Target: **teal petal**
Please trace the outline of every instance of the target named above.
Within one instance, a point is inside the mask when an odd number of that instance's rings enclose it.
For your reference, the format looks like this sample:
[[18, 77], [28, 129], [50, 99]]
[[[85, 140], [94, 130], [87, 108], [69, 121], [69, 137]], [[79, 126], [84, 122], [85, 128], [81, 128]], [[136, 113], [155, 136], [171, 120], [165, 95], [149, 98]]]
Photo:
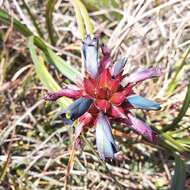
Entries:
[[63, 119], [65, 122], [65, 124], [67, 124], [66, 122], [68, 119], [69, 123], [70, 123], [78, 118], [84, 114], [89, 108], [93, 101], [93, 100], [89, 98], [82, 97], [76, 100], [71, 104], [63, 111], [60, 114]]
[[147, 99], [141, 96], [136, 95], [132, 95], [128, 97], [127, 98], [128, 102], [135, 108], [143, 109], [148, 110], [157, 110], [161, 109], [161, 108], [160, 104], [153, 101]]

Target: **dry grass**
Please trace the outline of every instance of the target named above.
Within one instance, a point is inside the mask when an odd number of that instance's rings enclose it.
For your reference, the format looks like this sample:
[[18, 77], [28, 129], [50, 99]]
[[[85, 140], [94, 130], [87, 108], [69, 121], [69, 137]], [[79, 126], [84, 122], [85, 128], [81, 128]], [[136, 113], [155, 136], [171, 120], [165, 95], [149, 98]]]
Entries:
[[[63, 189], [67, 164], [69, 157], [72, 138], [68, 129], [56, 115], [59, 109], [56, 104], [48, 104], [41, 100], [45, 91], [44, 88], [36, 77], [32, 62], [26, 47], [26, 39], [15, 31], [10, 24], [8, 27], [0, 23], [0, 119], [0, 167], [1, 173], [0, 177], [1, 183], [0, 190], [21, 190], [28, 189], [37, 190], [44, 189], [48, 190]], [[176, 115], [181, 106], [186, 92], [186, 88], [190, 75], [189, 55], [186, 59], [185, 65], [177, 77], [177, 89], [168, 95], [168, 86], [174, 74], [175, 69], [179, 67], [180, 59], [189, 47], [190, 41], [189, 35], [190, 31], [190, 0], [147, 0], [121, 1], [117, 7], [112, 6], [89, 7], [91, 19], [95, 27], [95, 32], [101, 36], [102, 41], [107, 43], [112, 50], [113, 61], [120, 55], [128, 57], [127, 73], [142, 67], [158, 66], [163, 69], [163, 74], [158, 81], [149, 81], [138, 87], [136, 91], [161, 103], [162, 111], [146, 113], [146, 120], [152, 126], [163, 126], [170, 123]], [[111, 173], [124, 189], [135, 190], [167, 190], [171, 182], [171, 174], [174, 169], [172, 152], [157, 145], [150, 145], [125, 127], [126, 137], [115, 136], [119, 143], [119, 148], [123, 153], [122, 161], [107, 164]], [[68, 188], [75, 190], [83, 189], [104, 190], [114, 190], [119, 189], [117, 184], [101, 164], [88, 146], [84, 145], [83, 149], [77, 153], [74, 167], [71, 171]], [[59, 0], [55, 7], [53, 21], [56, 43], [54, 49], [66, 60], [80, 69], [80, 41], [73, 9], [69, 2]], [[0, 5], [5, 10], [19, 19], [36, 33], [30, 19], [22, 5], [22, 1], [12, 1], [4, 0]], [[44, 23], [45, 1], [27, 1], [47, 40], [47, 36]], [[179, 126], [189, 127], [190, 119], [190, 109]], [[62, 85], [65, 78], [51, 68], [54, 78]], [[94, 144], [94, 134], [92, 131], [87, 133], [88, 140]], [[102, 3], [98, 0], [97, 6]], [[187, 176], [190, 175], [190, 171], [187, 171]], [[186, 131], [187, 137], [190, 131]], [[140, 115], [144, 117], [144, 113]]]

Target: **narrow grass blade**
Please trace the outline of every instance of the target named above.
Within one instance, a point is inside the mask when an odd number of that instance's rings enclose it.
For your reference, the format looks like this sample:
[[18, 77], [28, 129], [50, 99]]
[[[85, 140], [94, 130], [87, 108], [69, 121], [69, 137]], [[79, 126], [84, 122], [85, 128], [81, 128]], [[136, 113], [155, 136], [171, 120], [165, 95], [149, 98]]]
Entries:
[[82, 78], [82, 77], [81, 73], [67, 62], [65, 61], [53, 51], [49, 48], [41, 38], [35, 36], [33, 37], [34, 43], [44, 54], [46, 58], [46, 60], [48, 60], [50, 64], [54, 64], [56, 67], [62, 74], [73, 82], [75, 83]]
[[[34, 44], [33, 37], [31, 37], [30, 36], [28, 45], [31, 56], [35, 66], [35, 68], [37, 75], [42, 83], [48, 90], [52, 91], [56, 91], [60, 90], [60, 88], [58, 84], [56, 82], [52, 77], [46, 68], [44, 62], [43, 57], [36, 54], [36, 50]], [[66, 98], [61, 98], [58, 102], [61, 107], [65, 108], [70, 102], [70, 100]]]
[[[27, 26], [23, 24], [18, 20], [14, 18], [13, 19], [13, 26], [15, 30], [16, 30], [26, 37], [30, 37], [30, 36], [34, 35], [27, 27]], [[1, 9], [0, 10], [0, 22], [1, 22], [7, 25], [11, 24], [12, 17], [5, 11]], [[48, 46], [45, 43], [40, 37], [36, 36], [35, 35], [34, 40], [35, 45], [41, 49], [44, 49]]]
[[0, 172], [0, 183], [2, 183], [5, 179], [6, 174], [9, 169], [9, 163], [11, 159], [10, 145], [13, 143], [11, 143], [8, 148], [8, 152], [6, 161], [5, 162], [2, 167], [1, 171]]
[[174, 126], [178, 125], [178, 124], [182, 119], [186, 112], [189, 107], [190, 103], [190, 80], [189, 83], [187, 87], [187, 91], [184, 101], [183, 100], [183, 105], [178, 115], [174, 120], [172, 124], [172, 126]]
[[0, 135], [0, 146], [2, 146], [2, 145], [9, 136], [11, 132], [12, 132], [15, 127], [15, 125], [13, 125], [7, 128], [2, 129]]
[[158, 127], [151, 126], [152, 129], [153, 127], [153, 129], [158, 135], [157, 143], [163, 147], [167, 148], [169, 151], [174, 152], [178, 152], [183, 155], [186, 155], [190, 151], [188, 147], [185, 145], [177, 141], [173, 136], [173, 134], [171, 134], [171, 131], [163, 132], [163, 130], [156, 128]]
[[180, 122], [185, 115], [189, 107], [190, 103], [190, 80], [189, 83], [187, 87], [187, 92], [184, 100], [183, 103], [182, 107], [179, 112], [177, 116], [170, 125], [164, 128], [164, 132], [165, 131], [178, 127], [179, 122]]
[[46, 51], [44, 51], [45, 54], [47, 59], [56, 66], [59, 71], [65, 76], [73, 82], [75, 83], [79, 80], [81, 79], [81, 74], [78, 70], [73, 67], [68, 63], [66, 62], [59, 56], [55, 53], [49, 48], [47, 48]]
[[[13, 25], [14, 29], [15, 29], [25, 36], [25, 37], [29, 37], [30, 36], [34, 34], [26, 27], [27, 26], [21, 23], [21, 22], [14, 18], [13, 19]], [[3, 24], [9, 25], [11, 22], [11, 16], [5, 11], [1, 9], [0, 10], [0, 22], [5, 23]]]
[[79, 34], [81, 39], [84, 39], [85, 35], [85, 31], [84, 24], [82, 16], [80, 12], [80, 10], [75, 1], [73, 0], [71, 1], [73, 5], [75, 11], [76, 17], [78, 28]]
[[26, 0], [22, 0], [24, 6], [27, 12], [30, 17], [32, 22], [35, 27], [37, 32], [38, 32], [39, 36], [43, 38], [43, 33], [37, 23], [36, 20], [35, 16], [33, 14], [25, 1]]
[[75, 4], [79, 9], [84, 21], [87, 33], [88, 34], [92, 37], [94, 32], [93, 31], [93, 26], [91, 22], [90, 18], [86, 9], [83, 3], [79, 0], [72, 1], [75, 3]]
[[57, 1], [58, 0], [48, 0], [46, 7], [46, 15], [45, 17], [46, 21], [46, 25], [48, 32], [50, 40], [53, 45], [55, 45], [55, 41], [54, 32], [52, 20], [53, 16], [53, 12], [55, 5]]
[[162, 134], [160, 134], [160, 143], [164, 145], [165, 146], [166, 146], [171, 150], [179, 152], [183, 154], [184, 153], [188, 152], [190, 150], [184, 146], [182, 146], [184, 145], [178, 142], [170, 135], [166, 132]]
[[181, 144], [185, 147], [189, 149], [189, 153], [190, 151], [190, 138], [184, 138], [176, 140], [177, 142]]
[[172, 184], [170, 190], [184, 190], [185, 188], [185, 178], [186, 170], [184, 161], [180, 159], [180, 157], [176, 155], [175, 158], [175, 168], [174, 175], [172, 179]]
[[185, 65], [186, 58], [187, 58], [190, 52], [190, 46], [182, 55], [180, 59], [177, 61], [176, 66], [176, 70], [174, 75], [170, 83], [169, 84], [167, 91], [170, 96], [175, 89], [177, 85], [177, 80], [180, 72]]
[[185, 138], [177, 140], [177, 142], [181, 142], [179, 143], [190, 145], [190, 138]]

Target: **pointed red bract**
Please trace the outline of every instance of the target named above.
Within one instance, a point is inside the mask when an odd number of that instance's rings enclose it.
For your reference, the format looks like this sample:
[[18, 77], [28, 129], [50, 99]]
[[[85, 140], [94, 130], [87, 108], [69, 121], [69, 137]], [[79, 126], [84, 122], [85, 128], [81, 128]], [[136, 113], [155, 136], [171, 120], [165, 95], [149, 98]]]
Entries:
[[121, 74], [119, 75], [115, 78], [110, 80], [109, 83], [109, 87], [108, 85], [109, 90], [113, 93], [117, 91], [120, 85], [120, 82], [122, 78]]
[[100, 61], [100, 65], [99, 72], [103, 71], [105, 69], [109, 67], [107, 66], [109, 66], [111, 62], [110, 57], [110, 50], [107, 46], [103, 44], [101, 47], [102, 52], [103, 56], [101, 60]]
[[89, 125], [93, 120], [93, 118], [91, 114], [87, 112], [79, 118], [79, 121], [77, 127], [76, 125], [75, 134], [75, 140], [76, 138], [75, 143], [75, 147], [78, 151], [79, 150], [81, 145], [80, 134], [85, 130], [85, 126]]
[[91, 95], [89, 96], [94, 96], [95, 90], [95, 85], [93, 80], [91, 79], [87, 79], [85, 78], [83, 82], [84, 87], [86, 94]]
[[96, 117], [99, 111], [97, 107], [96, 107], [94, 103], [92, 104], [91, 105], [88, 111], [88, 112], [92, 114], [93, 118], [96, 119]]
[[110, 112], [111, 116], [115, 117], [116, 118], [126, 118], [126, 116], [123, 108], [122, 107], [118, 107], [113, 105], [111, 107], [111, 111]]
[[99, 89], [101, 88], [97, 88], [95, 91], [95, 98], [98, 99], [107, 99], [107, 96], [109, 96], [109, 91], [107, 89], [103, 88]]
[[132, 87], [134, 87], [130, 84], [128, 85], [124, 88], [122, 92], [123, 94], [123, 95], [127, 96], [133, 93]]
[[109, 69], [104, 69], [106, 70], [103, 70], [98, 79], [98, 87], [101, 88], [109, 88], [109, 82], [111, 79], [111, 75]]
[[79, 125], [84, 126], [89, 124], [93, 119], [92, 113], [91, 115], [89, 112], [87, 112], [79, 118]]
[[117, 92], [115, 93], [114, 93], [110, 99], [111, 103], [113, 103], [113, 104], [118, 106], [122, 104], [126, 97], [125, 98], [125, 94], [124, 96], [122, 92]]
[[105, 113], [108, 111], [111, 105], [108, 101], [104, 99], [99, 99], [101, 100], [97, 100], [95, 101], [95, 105], [99, 110], [104, 112]]

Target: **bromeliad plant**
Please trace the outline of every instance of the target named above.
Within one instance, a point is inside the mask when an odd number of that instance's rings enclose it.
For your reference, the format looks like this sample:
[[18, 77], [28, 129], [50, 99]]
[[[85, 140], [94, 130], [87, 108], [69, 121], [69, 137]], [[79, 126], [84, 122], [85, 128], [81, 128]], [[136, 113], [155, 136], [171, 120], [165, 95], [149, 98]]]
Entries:
[[[55, 100], [63, 96], [69, 97], [75, 100], [62, 114], [63, 120], [70, 123], [75, 119], [79, 121], [76, 130], [76, 146], [80, 141], [80, 135], [82, 131], [86, 131], [92, 126], [96, 126], [97, 142], [98, 151], [103, 159], [107, 157], [113, 158], [117, 150], [111, 131], [111, 124], [116, 122], [123, 123], [135, 130], [153, 143], [156, 138], [156, 134], [145, 124], [141, 121], [133, 116], [130, 111], [134, 108], [147, 109], [151, 109], [156, 110], [160, 108], [159, 104], [152, 102], [134, 94], [132, 87], [139, 82], [146, 79], [160, 75], [160, 69], [147, 69], [133, 73], [129, 76], [123, 75], [122, 70], [126, 61], [125, 59], [121, 59], [111, 67], [109, 55], [110, 53], [106, 46], [102, 46], [103, 56], [100, 62], [98, 62], [98, 39], [91, 39], [88, 37], [83, 44], [83, 49], [82, 53], [85, 66], [85, 75], [83, 80], [78, 83], [74, 88], [64, 89], [56, 93], [49, 93], [46, 97], [47, 100]], [[23, 8], [25, 8], [33, 22], [35, 30], [29, 28], [0, 7], [0, 22], [5, 24], [18, 31], [28, 39], [28, 45], [30, 54], [35, 66], [36, 73], [43, 84], [48, 90], [54, 91], [59, 89], [59, 86], [47, 70], [44, 63], [44, 59], [55, 65], [64, 76], [75, 82], [76, 77], [79, 73], [50, 49], [50, 45], [47, 42], [47, 38], [43, 38], [48, 34], [43, 34], [39, 29], [42, 27], [36, 23], [36, 16], [33, 15], [25, 2]], [[183, 104], [177, 116], [172, 122], [168, 123], [163, 122], [161, 126], [155, 127], [159, 134], [159, 142], [170, 150], [175, 154], [175, 158], [176, 168], [171, 189], [184, 189], [185, 179], [185, 163], [175, 152], [183, 154], [188, 153], [189, 159], [189, 143], [188, 128], [180, 124], [180, 122], [186, 114], [190, 103], [190, 82], [189, 82]], [[72, 3], [75, 10], [77, 23], [81, 39], [83, 39], [85, 34], [85, 29], [88, 34], [93, 34], [93, 28], [84, 5], [80, 0], [73, 0]], [[188, 48], [174, 66], [175, 67], [171, 74], [172, 78], [171, 82], [165, 85], [167, 91], [164, 95], [168, 97], [176, 93], [177, 85], [180, 86], [177, 80], [182, 72], [182, 68], [188, 64], [185, 64], [190, 52], [190, 48]], [[48, 0], [46, 10], [46, 21], [47, 31], [52, 45], [55, 45], [56, 38], [53, 34], [53, 13], [56, 0]], [[69, 173], [72, 163], [74, 151], [71, 151], [67, 173]], [[59, 104], [64, 107], [67, 101], [62, 99]]]
[[90, 36], [87, 36], [82, 44], [82, 51], [83, 64], [85, 69], [84, 78], [80, 81], [79, 81], [77, 86], [72, 85], [72, 88], [65, 88], [60, 91], [53, 93], [48, 93], [45, 97], [46, 100], [54, 101], [63, 96], [73, 99], [75, 101], [65, 109], [61, 114], [61, 116], [66, 124], [71, 124], [78, 119], [78, 123], [76, 129], [75, 138], [77, 139], [76, 146], [80, 145], [80, 135], [82, 131], [87, 131], [90, 127], [95, 126], [96, 130], [96, 144], [99, 155], [102, 159], [109, 158], [114, 158], [114, 156], [118, 150], [113, 137], [111, 128], [111, 124], [117, 122], [125, 124], [143, 136], [151, 142], [155, 142], [156, 136], [155, 132], [148, 126], [144, 122], [133, 116], [130, 110], [133, 109], [159, 110], [161, 106], [157, 103], [135, 94], [133, 87], [141, 81], [154, 77], [160, 76], [161, 72], [159, 68], [150, 68], [135, 72], [129, 75], [124, 75], [123, 72], [124, 67], [127, 61], [126, 58], [122, 58], [116, 61], [112, 66], [110, 58], [110, 51], [106, 45], [101, 45], [102, 57], [99, 62], [99, 53], [98, 55], [99, 41], [95, 36], [92, 40]]

